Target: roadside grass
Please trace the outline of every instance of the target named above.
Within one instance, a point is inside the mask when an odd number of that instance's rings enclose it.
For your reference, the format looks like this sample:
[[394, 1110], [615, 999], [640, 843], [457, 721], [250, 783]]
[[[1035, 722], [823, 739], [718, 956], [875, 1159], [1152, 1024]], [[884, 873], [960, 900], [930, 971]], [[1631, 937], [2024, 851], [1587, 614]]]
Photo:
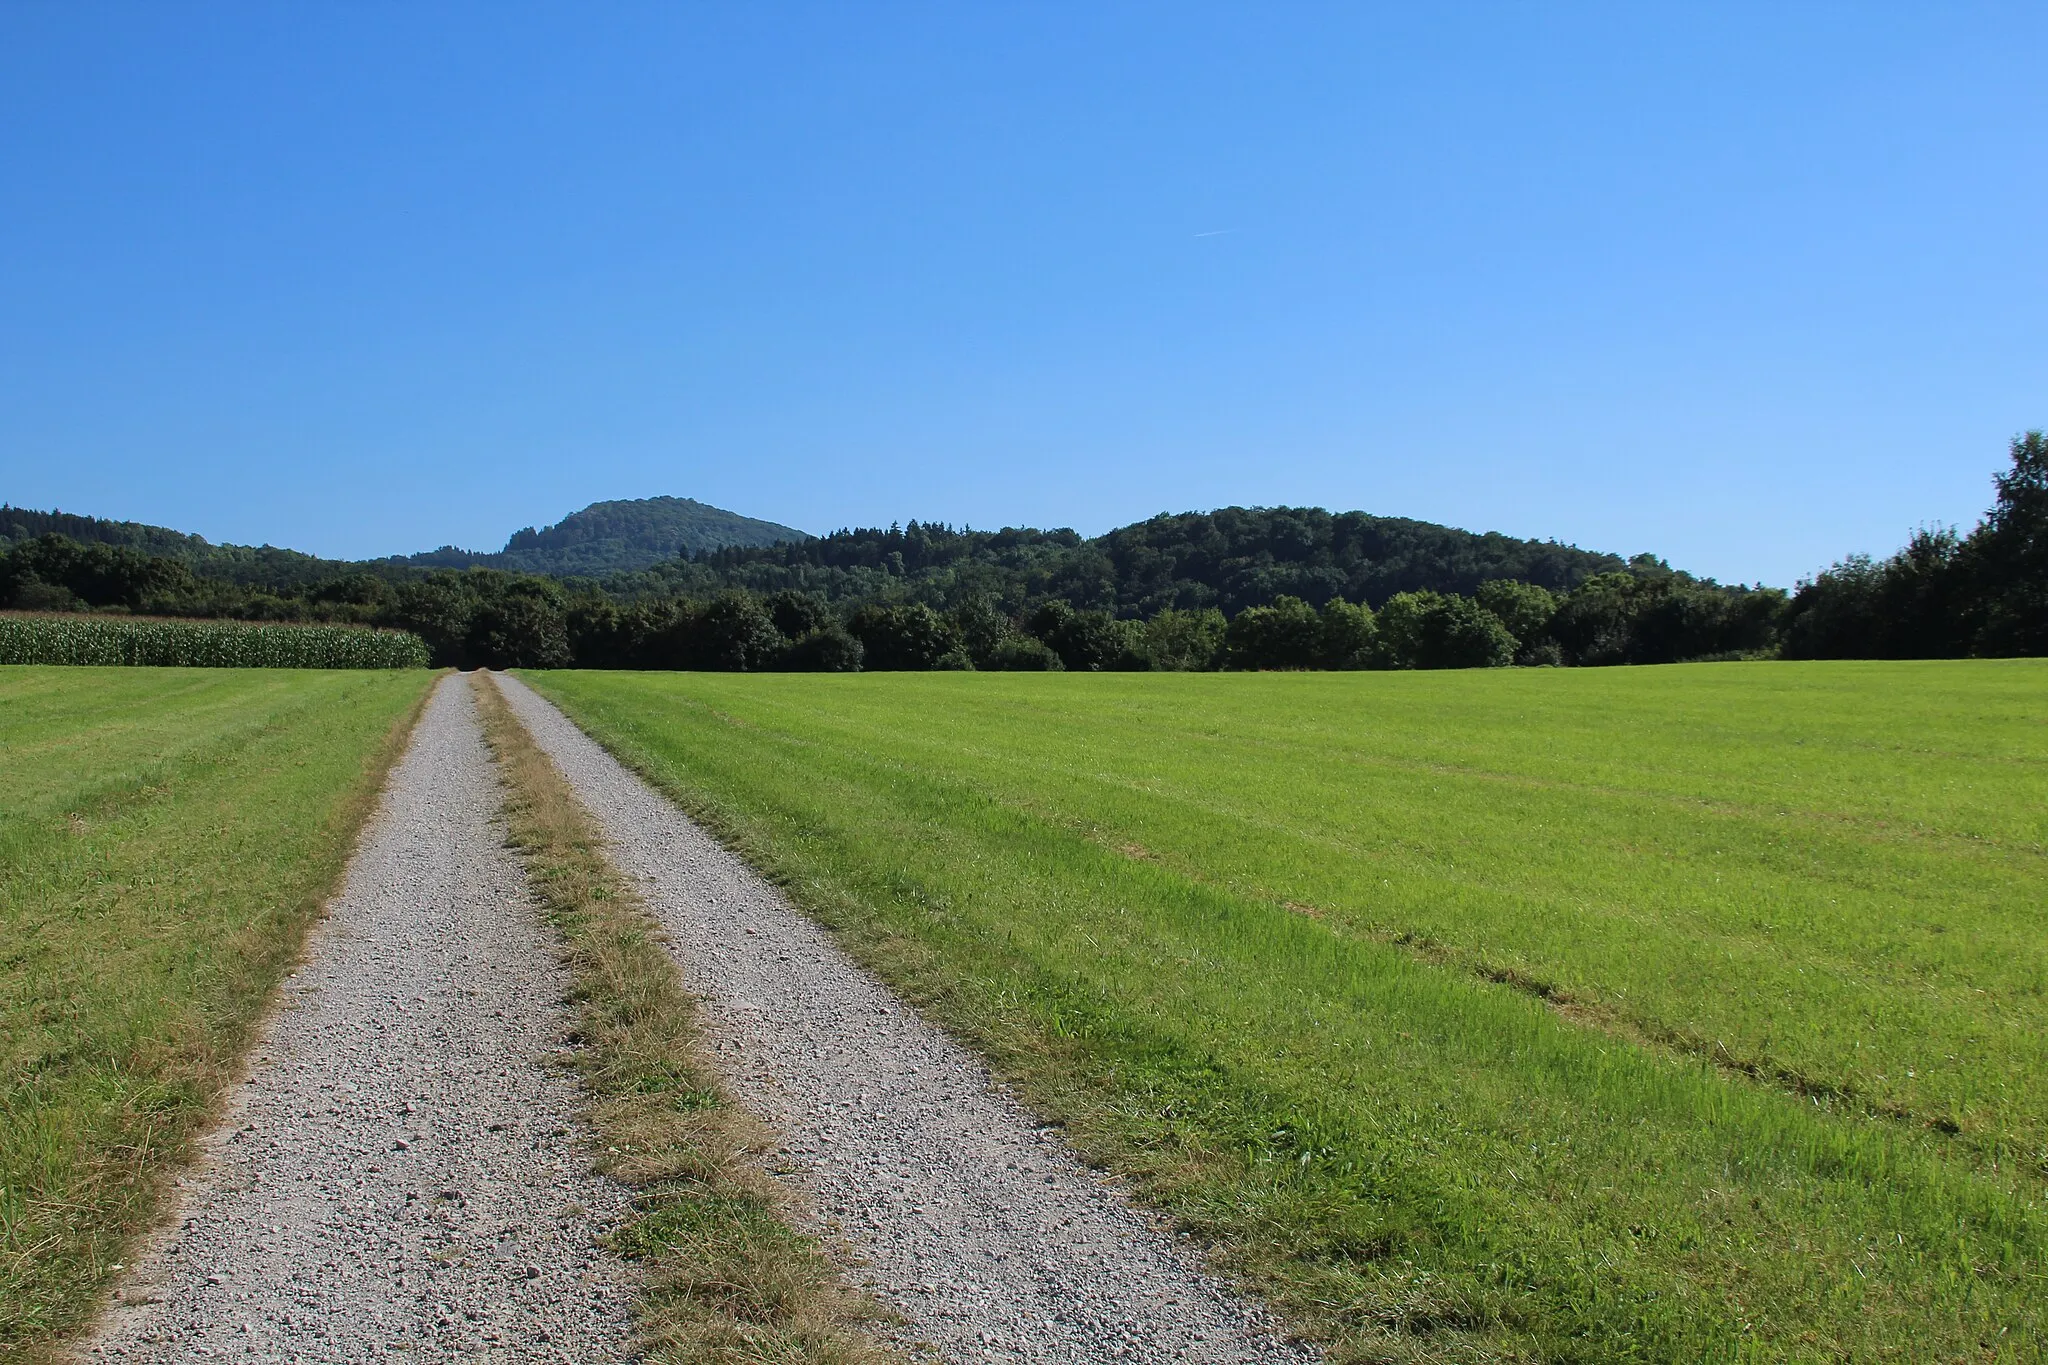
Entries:
[[132, 1241], [156, 1219], [166, 1182], [234, 1077], [276, 986], [333, 889], [426, 696], [431, 674], [410, 673], [0, 666], [0, 1014], [0, 1357], [50, 1359], [62, 1339], [88, 1322]]
[[596, 828], [565, 780], [506, 706], [496, 687], [479, 675], [475, 687], [485, 731], [507, 789], [506, 815], [512, 843], [523, 855], [531, 885], [561, 936], [572, 977], [583, 1080], [593, 1100], [588, 1114], [600, 1141], [599, 1169], [634, 1190], [635, 1219], [615, 1236], [615, 1247], [645, 1269], [639, 1324], [649, 1360], [684, 1365], [730, 1365], [805, 1362], [815, 1365], [877, 1365], [902, 1359], [863, 1331], [882, 1319], [877, 1305], [845, 1285], [815, 1239], [794, 1231], [783, 1218], [786, 1197], [760, 1163], [776, 1146], [772, 1134], [729, 1100], [700, 1049], [695, 1007], [645, 905], [611, 866]]
[[2018, 661], [1403, 674], [776, 676], [534, 673], [532, 683], [773, 877], [882, 975], [983, 1051], [1088, 1153], [1123, 1171], [1345, 1360], [2029, 1359], [2048, 1330], [2048, 940], [2048, 665]]

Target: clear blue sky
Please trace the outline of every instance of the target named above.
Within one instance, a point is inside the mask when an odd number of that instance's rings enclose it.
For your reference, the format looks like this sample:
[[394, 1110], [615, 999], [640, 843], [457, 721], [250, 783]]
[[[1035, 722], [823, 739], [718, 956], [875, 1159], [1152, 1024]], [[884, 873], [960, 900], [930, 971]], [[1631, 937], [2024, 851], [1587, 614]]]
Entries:
[[907, 518], [1103, 529], [1161, 511], [1239, 504], [1321, 504], [1660, 555], [1721, 579], [1786, 583], [1851, 550], [1889, 551], [1919, 522], [1973, 522], [2012, 433], [2048, 422], [2048, 6], [1939, 4], [1283, 5], [104, 4], [13, 0], [0, 9], [0, 498], [353, 557], [456, 543], [484, 549], [600, 498], [681, 494], [813, 530]]

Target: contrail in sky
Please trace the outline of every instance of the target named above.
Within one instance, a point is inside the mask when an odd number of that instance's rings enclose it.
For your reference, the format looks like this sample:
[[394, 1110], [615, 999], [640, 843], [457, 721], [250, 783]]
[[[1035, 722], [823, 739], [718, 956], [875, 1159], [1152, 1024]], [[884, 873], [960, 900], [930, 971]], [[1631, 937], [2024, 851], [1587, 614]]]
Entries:
[[1211, 237], [1219, 235], [1228, 235], [1237, 231], [1236, 229], [1225, 229], [1212, 231], [1200, 232], [1193, 235], [1197, 238]]

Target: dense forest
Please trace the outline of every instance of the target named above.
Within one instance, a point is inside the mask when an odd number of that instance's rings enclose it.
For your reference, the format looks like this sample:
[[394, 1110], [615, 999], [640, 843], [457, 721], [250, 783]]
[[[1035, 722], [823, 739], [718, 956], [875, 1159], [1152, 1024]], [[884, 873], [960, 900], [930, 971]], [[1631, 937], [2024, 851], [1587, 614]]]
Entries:
[[[1047, 598], [1125, 618], [1145, 618], [1167, 609], [1217, 608], [1229, 614], [1291, 596], [1318, 606], [1334, 598], [1377, 604], [1399, 592], [1425, 589], [1468, 594], [1491, 579], [1513, 579], [1564, 592], [1592, 575], [1628, 568], [1622, 559], [1558, 544], [1469, 532], [1413, 520], [1282, 507], [1164, 515], [1087, 540], [1068, 529], [977, 531], [927, 524], [841, 531], [829, 536], [766, 547], [732, 547], [699, 554], [608, 585], [629, 596], [711, 592], [736, 588], [763, 594], [787, 590], [814, 594], [829, 602], [910, 599], [941, 606], [983, 596], [1014, 615]], [[1662, 568], [1645, 556], [1642, 566]]]
[[196, 573], [234, 584], [284, 589], [314, 584], [349, 572], [357, 566], [344, 561], [328, 560], [288, 549], [214, 544], [199, 536], [147, 524], [97, 518], [58, 511], [43, 512], [0, 504], [0, 544], [19, 544], [42, 536], [55, 536], [79, 543], [123, 548], [180, 562]]
[[[1888, 560], [1850, 557], [1787, 592], [1697, 579], [1646, 555], [1632, 559], [1394, 518], [1283, 507], [1162, 516], [1088, 540], [1068, 530], [978, 531], [915, 523], [766, 545], [724, 546], [597, 578], [381, 561], [344, 565], [278, 550], [215, 546], [154, 528], [81, 539], [58, 515], [0, 510], [10, 546], [0, 557], [0, 604], [26, 610], [90, 610], [240, 619], [346, 621], [410, 629], [428, 640], [438, 664], [730, 669], [1274, 669], [1593, 665], [1746, 658], [1922, 657], [2048, 653], [2048, 440], [2036, 431], [2014, 440], [1992, 509], [1970, 534], [1926, 529]], [[587, 542], [618, 539], [597, 524]]]

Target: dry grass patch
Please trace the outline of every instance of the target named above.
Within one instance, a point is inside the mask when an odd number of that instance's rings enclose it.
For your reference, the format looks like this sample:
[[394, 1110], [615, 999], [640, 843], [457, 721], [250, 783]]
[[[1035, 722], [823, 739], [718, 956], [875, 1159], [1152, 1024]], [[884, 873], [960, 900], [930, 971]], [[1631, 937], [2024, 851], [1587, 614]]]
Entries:
[[772, 1133], [729, 1099], [700, 1049], [695, 1007], [644, 903], [611, 867], [595, 826], [565, 780], [508, 709], [493, 683], [479, 681], [476, 690], [486, 734], [508, 789], [506, 812], [513, 844], [525, 858], [529, 879], [560, 934], [571, 973], [583, 1080], [593, 1099], [587, 1116], [599, 1135], [599, 1170], [633, 1189], [635, 1218], [614, 1236], [615, 1247], [645, 1269], [640, 1325], [650, 1360], [658, 1362], [817, 1362], [821, 1365], [873, 1365], [902, 1359], [868, 1334], [885, 1316], [871, 1300], [847, 1286], [816, 1240], [793, 1229], [785, 1216], [787, 1193], [764, 1171], [759, 1158], [776, 1147]]

